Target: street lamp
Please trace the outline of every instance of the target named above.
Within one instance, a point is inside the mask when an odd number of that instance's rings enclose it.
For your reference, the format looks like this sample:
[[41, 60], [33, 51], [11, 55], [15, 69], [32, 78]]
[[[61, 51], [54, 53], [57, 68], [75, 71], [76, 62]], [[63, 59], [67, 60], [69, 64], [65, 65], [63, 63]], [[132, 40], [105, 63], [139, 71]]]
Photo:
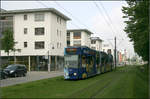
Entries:
[[49, 46], [50, 47], [48, 51], [48, 72], [50, 72], [50, 68], [51, 66], [50, 61], [49, 53], [50, 49], [52, 53], [52, 49], [54, 49], [54, 44], [52, 43], [50, 43]]
[[15, 53], [16, 51], [21, 52], [21, 49], [13, 49], [14, 53], [14, 64], [16, 64], [16, 58]]
[[[14, 53], [14, 64], [16, 64], [16, 58], [15, 53], [16, 51], [21, 52], [21, 49], [14, 49], [16, 48], [13, 49]], [[15, 47], [17, 43], [18, 45], [18, 42], [13, 42], [15, 43]]]

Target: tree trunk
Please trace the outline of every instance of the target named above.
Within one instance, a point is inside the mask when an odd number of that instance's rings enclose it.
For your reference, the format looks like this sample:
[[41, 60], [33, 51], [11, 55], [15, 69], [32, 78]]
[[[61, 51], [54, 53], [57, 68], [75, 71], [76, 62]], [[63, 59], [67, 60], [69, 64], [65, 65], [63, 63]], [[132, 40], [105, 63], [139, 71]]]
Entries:
[[7, 52], [8, 60], [8, 65], [9, 63], [10, 58], [9, 55], [9, 51]]

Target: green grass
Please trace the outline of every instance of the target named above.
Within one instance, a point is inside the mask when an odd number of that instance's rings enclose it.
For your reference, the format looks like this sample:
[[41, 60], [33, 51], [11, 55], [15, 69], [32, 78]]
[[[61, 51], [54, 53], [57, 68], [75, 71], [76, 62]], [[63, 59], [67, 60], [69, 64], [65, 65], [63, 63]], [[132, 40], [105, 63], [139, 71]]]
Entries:
[[2, 92], [2, 98], [73, 98], [71, 97], [78, 98], [147, 98], [148, 96], [148, 66], [142, 66], [145, 69], [141, 69], [141, 66], [126, 66], [128, 67], [122, 67], [112, 72], [110, 72], [103, 74], [84, 80], [78, 80], [74, 81], [64, 80], [62, 76], [53, 78], [36, 81], [31, 82], [22, 84], [18, 84], [13, 86], [3, 87], [1, 88]]

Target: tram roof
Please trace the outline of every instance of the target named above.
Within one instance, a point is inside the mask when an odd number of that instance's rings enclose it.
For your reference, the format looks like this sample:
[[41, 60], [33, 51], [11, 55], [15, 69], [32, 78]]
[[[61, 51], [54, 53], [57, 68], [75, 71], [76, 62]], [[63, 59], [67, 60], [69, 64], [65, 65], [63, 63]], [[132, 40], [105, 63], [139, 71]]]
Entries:
[[69, 48], [90, 48], [86, 46], [68, 46], [70, 47], [66, 47]]

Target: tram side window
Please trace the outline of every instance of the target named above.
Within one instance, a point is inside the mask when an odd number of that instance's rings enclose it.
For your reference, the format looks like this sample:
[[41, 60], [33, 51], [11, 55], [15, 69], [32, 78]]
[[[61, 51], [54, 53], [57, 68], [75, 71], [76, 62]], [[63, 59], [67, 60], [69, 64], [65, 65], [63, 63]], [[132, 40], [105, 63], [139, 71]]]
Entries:
[[82, 57], [82, 67], [86, 67], [86, 58], [84, 54]]
[[94, 57], [92, 56], [87, 56], [86, 59], [87, 64], [86, 65], [86, 71], [90, 73], [91, 72], [93, 71], [94, 65]]
[[93, 56], [88, 56], [88, 63], [90, 68], [93, 68], [94, 63], [94, 59]]
[[79, 55], [78, 58], [78, 66], [81, 67], [81, 55]]
[[94, 58], [95, 57], [91, 56], [91, 66], [93, 69], [94, 65]]
[[98, 66], [100, 62], [100, 58], [97, 54], [96, 56], [96, 63]]

